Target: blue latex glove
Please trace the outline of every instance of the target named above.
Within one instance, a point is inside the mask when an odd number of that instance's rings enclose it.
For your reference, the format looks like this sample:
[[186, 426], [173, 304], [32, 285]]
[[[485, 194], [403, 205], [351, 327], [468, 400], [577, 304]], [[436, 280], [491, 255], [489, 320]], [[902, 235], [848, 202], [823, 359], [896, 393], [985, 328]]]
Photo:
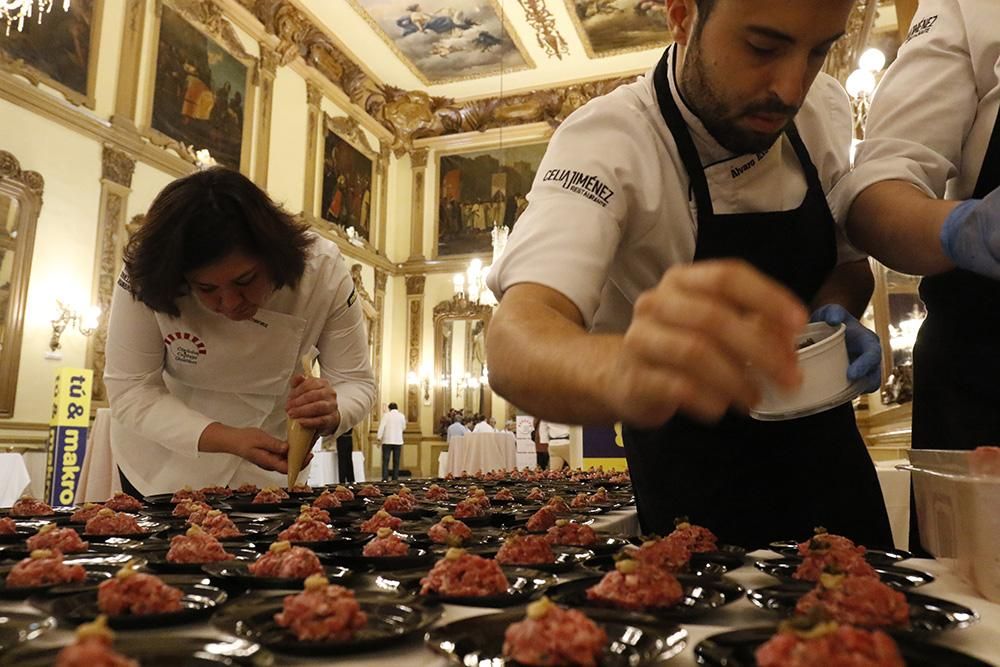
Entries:
[[876, 391], [881, 386], [881, 371], [882, 351], [879, 336], [865, 327], [843, 307], [837, 304], [828, 304], [817, 309], [811, 316], [810, 321], [815, 322], [821, 321], [836, 328], [842, 323], [846, 325], [845, 340], [849, 361], [847, 377], [851, 383], [863, 378], [864, 393]]
[[982, 199], [971, 199], [963, 202], [953, 209], [945, 221], [940, 233], [941, 244], [946, 255], [959, 267], [995, 279], [1000, 279], [1000, 187]]

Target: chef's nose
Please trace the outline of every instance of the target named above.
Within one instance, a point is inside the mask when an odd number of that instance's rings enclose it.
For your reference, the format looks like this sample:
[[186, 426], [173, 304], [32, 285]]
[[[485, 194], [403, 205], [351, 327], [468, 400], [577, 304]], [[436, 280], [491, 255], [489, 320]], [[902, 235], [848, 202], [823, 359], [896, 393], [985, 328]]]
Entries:
[[780, 60], [774, 65], [771, 82], [770, 92], [777, 96], [783, 103], [789, 107], [797, 108], [801, 106], [805, 93], [809, 86], [810, 63], [807, 57], [794, 54]]
[[229, 289], [221, 289], [219, 296], [219, 310], [226, 312], [231, 312], [237, 308], [242, 301], [242, 297], [237, 290]]

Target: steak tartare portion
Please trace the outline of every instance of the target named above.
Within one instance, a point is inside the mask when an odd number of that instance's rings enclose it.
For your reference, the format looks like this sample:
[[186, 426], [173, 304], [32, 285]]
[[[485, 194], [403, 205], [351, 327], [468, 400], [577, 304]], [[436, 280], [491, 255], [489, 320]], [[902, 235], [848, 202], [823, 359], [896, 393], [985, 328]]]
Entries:
[[503, 645], [504, 657], [532, 667], [543, 667], [569, 665], [580, 667], [596, 667], [608, 641], [606, 632], [580, 611], [557, 606], [544, 597], [528, 605], [525, 620], [511, 624], [506, 630]]
[[595, 531], [589, 526], [569, 521], [564, 519], [556, 520], [556, 524], [547, 531], [545, 537], [548, 542], [553, 545], [584, 546], [588, 546], [593, 544], [598, 540]]
[[203, 501], [185, 500], [176, 505], [171, 513], [172, 517], [183, 518], [188, 518], [197, 513], [206, 513], [212, 510], [212, 507]]
[[35, 587], [78, 582], [85, 580], [86, 572], [80, 564], [68, 565], [63, 564], [63, 556], [59, 551], [44, 550], [32, 551], [29, 557], [20, 561], [11, 569], [6, 578], [6, 588], [18, 588]]
[[587, 493], [581, 492], [574, 497], [570, 503], [570, 508], [585, 508], [591, 505], [590, 497]]
[[0, 518], [0, 534], [5, 535], [14, 535], [17, 531], [17, 526], [13, 519], [8, 517]]
[[325, 523], [312, 519], [305, 515], [301, 515], [290, 526], [279, 533], [278, 539], [291, 542], [319, 542], [333, 539], [338, 533]]
[[533, 487], [531, 491], [525, 496], [525, 500], [530, 501], [536, 502], [540, 502], [545, 501], [545, 495], [540, 487]]
[[562, 497], [557, 495], [550, 498], [546, 505], [548, 507], [557, 513], [570, 513], [571, 509]]
[[717, 538], [708, 528], [687, 522], [686, 517], [675, 521], [675, 530], [667, 537], [681, 542], [686, 545], [691, 553], [700, 553], [718, 551]]
[[38, 499], [29, 496], [25, 496], [20, 498], [15, 502], [10, 511], [10, 516], [21, 518], [43, 516], [49, 516], [54, 513], [53, 508], [46, 503]]
[[232, 560], [233, 556], [226, 551], [217, 539], [197, 526], [191, 526], [184, 535], [177, 535], [171, 538], [170, 547], [166, 555], [167, 562], [182, 564], [201, 564]]
[[376, 534], [376, 538], [365, 545], [362, 552], [365, 557], [399, 557], [407, 555], [409, 551], [409, 545], [393, 533], [392, 529], [384, 527], [378, 530]]
[[877, 573], [864, 557], [866, 550], [863, 546], [857, 546], [847, 538], [826, 533], [823, 529], [817, 529], [817, 535], [810, 540], [799, 545], [799, 552], [803, 559], [793, 575], [793, 579], [817, 582], [825, 571], [877, 578]]
[[170, 502], [176, 504], [187, 500], [206, 501], [206, 496], [202, 491], [194, 490], [191, 487], [187, 486], [175, 492], [171, 498]]
[[685, 540], [667, 538], [648, 540], [641, 545], [635, 554], [636, 559], [646, 564], [663, 569], [668, 572], [674, 573], [682, 571], [686, 568], [690, 560], [691, 552]]
[[251, 501], [252, 504], [277, 504], [290, 498], [287, 492], [278, 487], [269, 487], [260, 491]]
[[126, 512], [135, 512], [141, 510], [144, 505], [139, 500], [123, 492], [117, 492], [109, 500], [104, 503], [104, 506], [115, 511]]
[[331, 517], [328, 511], [314, 505], [301, 505], [300, 510], [299, 517], [305, 517], [327, 524], [331, 522]]
[[234, 489], [234, 494], [247, 495], [255, 495], [260, 491], [259, 487], [255, 484], [250, 483], [246, 483]]
[[295, 546], [286, 541], [280, 541], [272, 544], [267, 553], [259, 557], [248, 569], [254, 576], [261, 577], [296, 579], [304, 579], [313, 574], [324, 574], [323, 566], [314, 552], [308, 548]]
[[57, 654], [54, 667], [140, 667], [138, 662], [130, 659], [113, 650], [114, 635], [107, 626], [106, 616], [100, 615], [94, 623], [83, 624], [76, 630], [75, 643], [64, 648]]
[[338, 485], [335, 489], [333, 493], [341, 503], [355, 501], [355, 495], [350, 489], [342, 485]]
[[494, 501], [501, 502], [513, 502], [515, 499], [512, 492], [509, 489], [505, 488], [498, 491], [494, 494]]
[[235, 538], [242, 536], [241, 532], [235, 524], [226, 514], [219, 510], [211, 510], [203, 515], [200, 513], [193, 514], [188, 520], [191, 525], [197, 525], [210, 535], [219, 540]]
[[128, 535], [141, 534], [146, 532], [138, 523], [134, 516], [109, 509], [103, 508], [85, 524], [84, 534], [93, 535]]
[[373, 485], [369, 484], [363, 487], [358, 491], [357, 496], [362, 497], [368, 498], [372, 498], [383, 497], [382, 491], [377, 487]]
[[466, 524], [450, 515], [446, 515], [437, 523], [433, 525], [428, 529], [427, 534], [431, 541], [438, 544], [446, 544], [450, 546], [458, 546], [472, 537], [472, 531]]
[[101, 612], [112, 616], [129, 614], [136, 615], [162, 614], [176, 612], [182, 609], [181, 599], [185, 596], [181, 589], [167, 585], [158, 576], [138, 572], [129, 568], [122, 568], [114, 578], [102, 582], [98, 588], [98, 606]]
[[758, 667], [841, 667], [906, 667], [895, 643], [886, 633], [878, 630], [871, 631], [830, 622], [814, 628], [804, 633], [790, 628], [784, 623], [778, 633], [756, 650], [755, 655]]
[[496, 561], [468, 553], [464, 549], [450, 548], [442, 559], [438, 560], [425, 578], [421, 579], [421, 594], [435, 593], [442, 596], [459, 597], [481, 597], [505, 594], [510, 586], [500, 566]]
[[331, 584], [324, 575], [312, 575], [305, 580], [303, 592], [285, 597], [282, 611], [274, 615], [274, 620], [279, 626], [287, 628], [301, 641], [347, 641], [359, 630], [367, 625], [367, 616], [356, 599], [354, 593], [342, 586]]
[[70, 521], [72, 523], [85, 524], [102, 509], [105, 507], [101, 504], [93, 503], [85, 503], [83, 506], [76, 510], [71, 514]]
[[228, 486], [213, 486], [203, 487], [200, 491], [207, 497], [227, 498], [233, 495], [233, 492]]
[[555, 556], [545, 535], [529, 535], [516, 532], [506, 538], [495, 556], [495, 560], [502, 564], [528, 565], [535, 564], [549, 564], [555, 562]]
[[484, 517], [488, 515], [488, 508], [475, 499], [471, 498], [467, 498], [456, 504], [454, 515], [457, 518], [473, 518]]
[[414, 511], [415, 503], [411, 494], [398, 495], [394, 494], [386, 498], [382, 506], [383, 510], [391, 514], [405, 514]]
[[528, 531], [533, 532], [545, 532], [556, 524], [557, 519], [555, 510], [548, 506], [543, 506], [530, 517], [525, 526]]
[[383, 510], [378, 510], [372, 517], [365, 521], [360, 526], [360, 532], [371, 533], [377, 533], [378, 529], [385, 527], [395, 530], [402, 524], [402, 520], [389, 514]]
[[425, 493], [425, 499], [429, 501], [445, 501], [449, 499], [449, 494], [446, 489], [436, 484], [432, 484]]
[[313, 501], [312, 506], [319, 509], [326, 510], [334, 508], [340, 508], [342, 505], [342, 501], [335, 493], [325, 490]]
[[606, 573], [597, 584], [587, 589], [586, 594], [588, 600], [598, 601], [620, 608], [635, 610], [669, 607], [674, 605], [684, 597], [683, 588], [675, 577], [662, 569], [648, 565], [626, 557], [618, 561], [614, 571]]
[[46, 524], [33, 536], [27, 539], [26, 543], [29, 551], [44, 550], [53, 550], [65, 553], [81, 553], [88, 550], [89, 544], [81, 539], [77, 531], [72, 528], [58, 528], [53, 524]]
[[844, 624], [871, 628], [907, 626], [910, 619], [909, 605], [904, 594], [886, 585], [876, 578], [828, 574], [824, 573], [817, 587], [799, 600], [796, 606], [796, 612], [804, 615], [820, 609], [831, 619]]

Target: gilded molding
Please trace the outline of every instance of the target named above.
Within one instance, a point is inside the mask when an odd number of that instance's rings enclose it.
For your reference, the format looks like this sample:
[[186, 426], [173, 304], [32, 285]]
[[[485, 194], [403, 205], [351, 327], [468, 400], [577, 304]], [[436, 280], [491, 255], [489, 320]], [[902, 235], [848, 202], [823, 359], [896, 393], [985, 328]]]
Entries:
[[559, 32], [557, 28], [556, 20], [547, 7], [544, 0], [517, 0], [525, 13], [526, 21], [535, 32], [538, 45], [543, 49], [550, 58], [554, 57], [561, 60], [563, 56], [569, 54], [568, 44]]
[[118, 184], [126, 188], [130, 188], [135, 167], [136, 161], [126, 153], [115, 148], [108, 144], [104, 144], [102, 151], [102, 178]]
[[[103, 376], [106, 363], [106, 349], [110, 308], [119, 267], [122, 244], [120, 231], [124, 228], [124, 212], [127, 200], [125, 194], [109, 191], [106, 185], [103, 193], [102, 216], [99, 222], [99, 234], [96, 273], [96, 295], [101, 311], [97, 329], [88, 341], [88, 355], [90, 359], [90, 366], [94, 371], [93, 397], [96, 402], [107, 402], [106, 388], [103, 381]], [[118, 184], [128, 188], [126, 184]]]
[[[408, 355], [407, 372], [419, 373], [421, 365], [420, 360], [421, 354], [423, 298], [422, 294], [423, 286], [423, 277], [420, 278], [421, 295], [408, 297]], [[420, 404], [419, 387], [408, 383], [406, 398], [406, 412], [408, 421], [416, 423], [419, 419], [419, 408]], [[418, 277], [407, 277], [408, 295], [409, 293], [410, 278]]]
[[844, 36], [833, 45], [824, 64], [823, 71], [844, 83], [849, 75], [857, 67], [857, 59], [867, 40], [868, 34], [874, 21], [878, 2], [874, 0], [858, 0], [849, 16]]
[[410, 152], [411, 167], [415, 169], [426, 168], [429, 155], [429, 150], [426, 148], [418, 148], [420, 149], [415, 149]]
[[441, 302], [434, 306], [431, 316], [436, 327], [438, 322], [448, 319], [459, 319], [482, 320], [488, 325], [493, 313], [493, 308], [470, 301], [460, 294], [455, 294], [452, 299]]
[[323, 94], [322, 90], [318, 85], [311, 81], [306, 81], [307, 89], [307, 102], [310, 107], [319, 107], [323, 98]]
[[420, 275], [411, 275], [405, 277], [406, 289], [407, 296], [423, 296], [424, 291], [426, 276]]
[[202, 25], [210, 34], [220, 40], [235, 55], [247, 60], [256, 60], [245, 49], [238, 36], [233, 26], [226, 18], [221, 9], [211, 0], [170, 0], [169, 5], [177, 10], [187, 18]]
[[259, 44], [260, 54], [260, 70], [263, 75], [274, 77], [279, 66], [280, 62], [280, 57], [277, 51], [273, 49], [262, 42]]
[[352, 144], [356, 144], [365, 150], [362, 152], [367, 152], [371, 158], [375, 159], [380, 154], [371, 145], [365, 133], [358, 122], [352, 116], [333, 117], [325, 114], [326, 127]]
[[385, 292], [387, 284], [388, 274], [384, 271], [378, 268], [374, 268], [375, 280], [375, 287], [376, 295]]
[[6, 151], [0, 150], [0, 178], [8, 178], [25, 185], [38, 199], [41, 203], [44, 189], [44, 179], [40, 173], [33, 171], [28, 171], [22, 170], [18, 159], [11, 153]]

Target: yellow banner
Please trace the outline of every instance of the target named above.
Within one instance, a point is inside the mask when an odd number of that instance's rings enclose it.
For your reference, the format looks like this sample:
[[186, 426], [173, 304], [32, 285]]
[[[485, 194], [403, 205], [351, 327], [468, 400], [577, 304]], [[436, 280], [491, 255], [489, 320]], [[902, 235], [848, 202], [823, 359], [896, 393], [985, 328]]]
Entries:
[[47, 494], [49, 503], [54, 506], [66, 506], [74, 504], [88, 437], [93, 374], [91, 369], [63, 368], [57, 373], [53, 397], [53, 406], [50, 424], [50, 439], [47, 466]]

